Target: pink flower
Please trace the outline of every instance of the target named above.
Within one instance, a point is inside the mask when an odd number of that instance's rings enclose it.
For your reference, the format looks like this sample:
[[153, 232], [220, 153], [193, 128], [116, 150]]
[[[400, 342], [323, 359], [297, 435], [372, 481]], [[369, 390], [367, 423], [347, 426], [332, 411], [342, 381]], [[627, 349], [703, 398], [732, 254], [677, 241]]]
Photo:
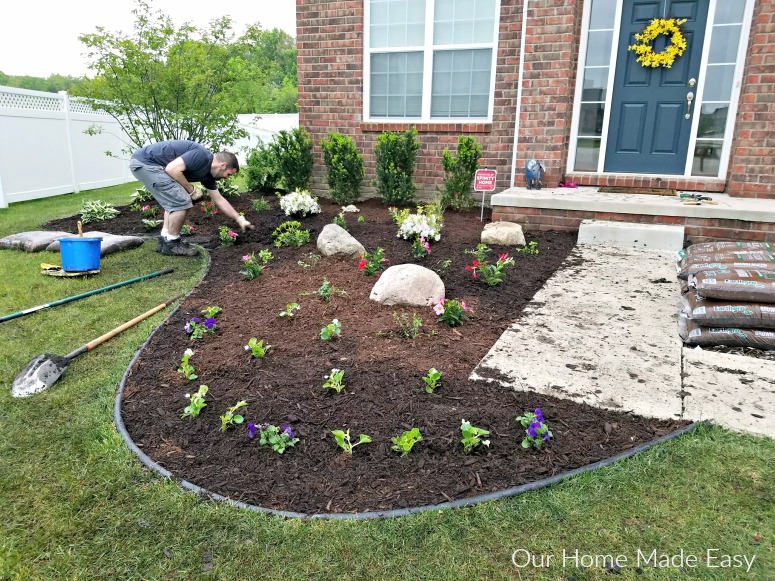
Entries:
[[443, 297], [442, 296], [439, 300], [439, 304], [443, 305], [446, 301], [447, 300]]
[[244, 255], [242, 258], [243, 261], [248, 263], [252, 260], [251, 259], [250, 255]]
[[228, 232], [228, 236], [232, 237], [236, 237], [238, 235], [233, 230], [229, 230]]
[[499, 255], [498, 260], [500, 261], [504, 261], [508, 259], [509, 257], [508, 253], [504, 253], [504, 254]]
[[466, 311], [468, 310], [466, 304], [464, 300], [461, 300], [461, 306], [464, 311]]
[[146, 205], [142, 206], [142, 211], [145, 211], [150, 210], [150, 205]]
[[472, 265], [475, 268], [480, 266], [480, 262], [477, 260], [473, 260]]
[[465, 268], [466, 271], [470, 271], [472, 270], [472, 266], [470, 265], [466, 265]]
[[478, 274], [475, 272], [473, 272], [473, 277], [474, 279], [478, 279]]
[[363, 270], [364, 269], [365, 269], [368, 264], [368, 261], [365, 259], [361, 259], [359, 263], [359, 269]]
[[444, 306], [440, 303], [436, 305], [432, 308], [437, 316], [441, 316], [445, 311]]

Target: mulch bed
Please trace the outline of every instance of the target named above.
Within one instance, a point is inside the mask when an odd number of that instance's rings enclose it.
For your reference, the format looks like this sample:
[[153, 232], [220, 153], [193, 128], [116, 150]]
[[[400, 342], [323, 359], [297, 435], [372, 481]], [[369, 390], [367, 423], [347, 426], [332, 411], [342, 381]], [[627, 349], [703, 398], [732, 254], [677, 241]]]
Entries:
[[[359, 203], [360, 214], [347, 214], [349, 231], [371, 252], [382, 246], [391, 264], [414, 262], [437, 271], [445, 283], [447, 298], [464, 299], [473, 309], [472, 319], [460, 328], [438, 323], [430, 307], [387, 307], [368, 300], [376, 278], [364, 276], [356, 259], [325, 257], [312, 266], [317, 236], [340, 208], [322, 200], [323, 213], [299, 220], [311, 233], [312, 243], [300, 248], [274, 248], [270, 232], [287, 218], [270, 195], [271, 211], [253, 212], [250, 201], [260, 193], [244, 194], [231, 202], [257, 226], [230, 248], [217, 245], [217, 226], [229, 223], [220, 215], [204, 219], [196, 206], [190, 214], [200, 242], [212, 247], [210, 271], [182, 306], [154, 336], [127, 376], [121, 416], [133, 440], [147, 455], [179, 477], [217, 493], [255, 505], [305, 513], [377, 511], [438, 503], [484, 494], [527, 483], [607, 458], [687, 425], [686, 421], [663, 421], [505, 388], [496, 382], [470, 381], [470, 372], [548, 278], [566, 261], [577, 236], [570, 232], [539, 232], [527, 236], [538, 243], [539, 255], [515, 254], [513, 247], [494, 247], [493, 257], [504, 251], [516, 256], [516, 266], [508, 270], [503, 285], [488, 287], [476, 283], [464, 268], [473, 258], [463, 251], [476, 247], [483, 226], [477, 209], [467, 213], [446, 212], [442, 237], [425, 259], [411, 259], [408, 242], [396, 237], [397, 229], [381, 201]], [[246, 423], [289, 423], [301, 441], [281, 456], [247, 437]], [[555, 436], [539, 452], [521, 448], [524, 430], [514, 421], [516, 416], [539, 407]], [[216, 334], [189, 342], [183, 325], [206, 306], [221, 306]], [[464, 455], [459, 427], [462, 418], [491, 431], [491, 447]], [[268, 247], [275, 256], [261, 276], [249, 282], [240, 274], [242, 254]], [[89, 225], [90, 229], [119, 233], [143, 233], [139, 214], [123, 207], [121, 216], [113, 220]], [[201, 384], [209, 385], [208, 405], [197, 419], [180, 419], [188, 398]], [[406, 457], [391, 451], [391, 438], [413, 427], [420, 428], [423, 438]], [[357, 447], [351, 457], [342, 453], [329, 431], [349, 428], [354, 441], [363, 432], [374, 441]], [[223, 433], [219, 417], [229, 406], [246, 399], [245, 425]], [[393, 313], [422, 316], [421, 335], [413, 340], [401, 338]], [[338, 394], [323, 391], [324, 377], [333, 367], [344, 369], [346, 390]], [[200, 378], [190, 383], [176, 372], [186, 347], [196, 352], [190, 361]], [[244, 347], [252, 336], [273, 346], [265, 359], [252, 359]], [[335, 317], [342, 323], [342, 337], [328, 343], [319, 338], [320, 329]], [[313, 294], [325, 279], [348, 294], [326, 302]], [[422, 378], [432, 366], [443, 372], [442, 387], [427, 395]], [[277, 316], [292, 301], [302, 306], [292, 319]], [[68, 230], [76, 224], [76, 217], [50, 223], [47, 227]]]

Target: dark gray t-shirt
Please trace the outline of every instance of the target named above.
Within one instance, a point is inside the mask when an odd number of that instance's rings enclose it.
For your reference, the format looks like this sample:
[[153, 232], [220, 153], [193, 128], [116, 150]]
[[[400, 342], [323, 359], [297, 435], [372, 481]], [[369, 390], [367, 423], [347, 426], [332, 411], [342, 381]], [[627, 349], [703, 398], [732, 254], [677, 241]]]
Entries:
[[135, 152], [133, 157], [142, 163], [148, 165], [157, 165], [164, 167], [176, 158], [181, 157], [185, 164], [186, 168], [183, 174], [189, 182], [199, 182], [206, 188], [212, 190], [217, 189], [217, 184], [210, 172], [213, 159], [213, 154], [196, 142], [185, 140], [167, 140], [148, 145]]

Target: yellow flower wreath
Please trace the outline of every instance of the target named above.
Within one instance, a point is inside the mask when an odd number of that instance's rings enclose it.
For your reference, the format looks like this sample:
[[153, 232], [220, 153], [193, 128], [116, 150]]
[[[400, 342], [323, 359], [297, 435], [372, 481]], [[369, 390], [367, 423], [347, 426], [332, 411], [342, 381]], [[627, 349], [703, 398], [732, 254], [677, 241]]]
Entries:
[[[634, 34], [638, 43], [628, 46], [628, 50], [635, 51], [638, 55], [636, 60], [644, 67], [661, 67], [670, 68], [676, 57], [681, 56], [686, 49], [687, 43], [679, 28], [687, 19], [656, 19], [652, 20], [642, 33]], [[660, 35], [670, 35], [670, 43], [661, 53], [654, 53], [652, 45], [653, 41]]]

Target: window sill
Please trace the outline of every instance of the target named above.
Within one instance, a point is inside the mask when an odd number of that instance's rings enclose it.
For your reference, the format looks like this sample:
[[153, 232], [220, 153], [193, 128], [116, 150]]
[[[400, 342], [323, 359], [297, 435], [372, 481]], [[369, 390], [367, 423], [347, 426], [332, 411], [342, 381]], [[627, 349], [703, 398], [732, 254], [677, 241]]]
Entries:
[[367, 132], [400, 131], [404, 131], [408, 130], [412, 127], [416, 127], [418, 133], [444, 133], [444, 132], [465, 134], [476, 133], [492, 133], [492, 122], [438, 122], [424, 123], [392, 121], [385, 121], [380, 121], [360, 122], [360, 131]]

